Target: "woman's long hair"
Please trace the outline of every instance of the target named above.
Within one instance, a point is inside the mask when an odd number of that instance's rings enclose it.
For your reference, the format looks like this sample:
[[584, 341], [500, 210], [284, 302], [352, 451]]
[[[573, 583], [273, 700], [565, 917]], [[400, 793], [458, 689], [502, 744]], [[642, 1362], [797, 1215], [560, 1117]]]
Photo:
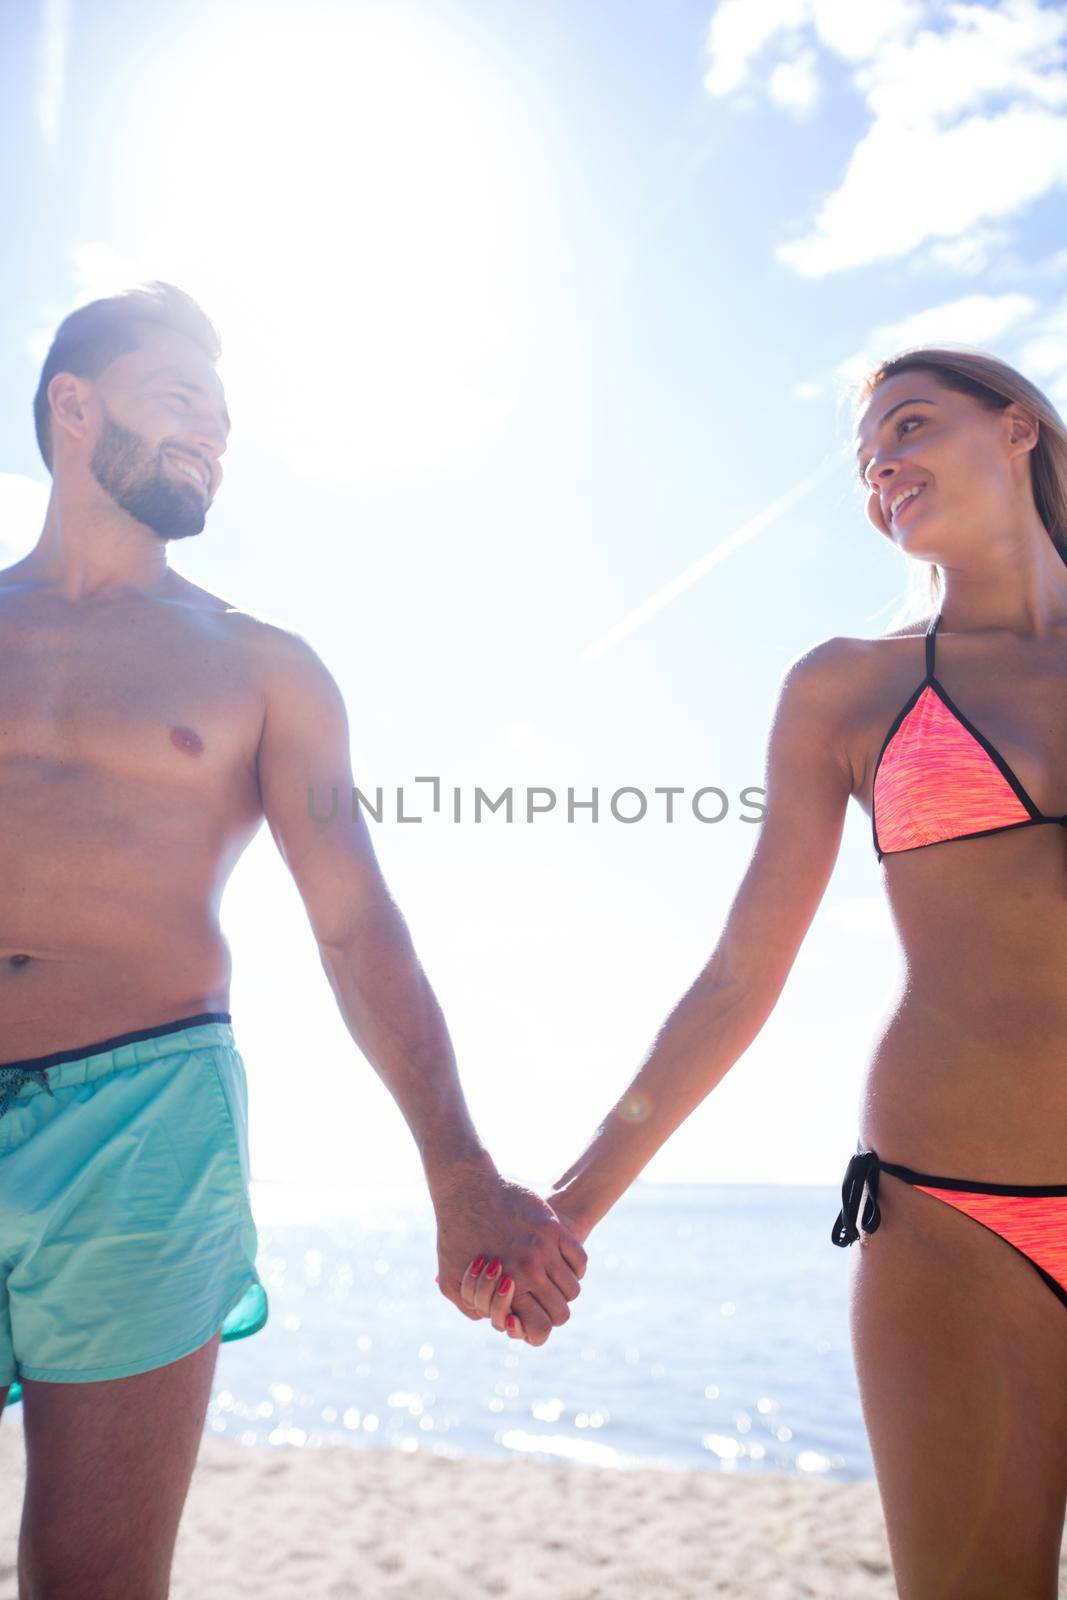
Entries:
[[[1038, 418], [1039, 439], [1030, 454], [1032, 486], [1036, 510], [1062, 560], [1067, 564], [1067, 426], [1046, 395], [1012, 366], [985, 351], [965, 346], [922, 345], [908, 348], [883, 361], [867, 374], [854, 394], [853, 410], [856, 418], [880, 382], [908, 370], [929, 370], [946, 389], [972, 396], [990, 410], [1002, 410], [1015, 401]], [[937, 563], [920, 560], [903, 553], [908, 569], [908, 585], [902, 613], [890, 626], [934, 613], [940, 604], [945, 583]]]

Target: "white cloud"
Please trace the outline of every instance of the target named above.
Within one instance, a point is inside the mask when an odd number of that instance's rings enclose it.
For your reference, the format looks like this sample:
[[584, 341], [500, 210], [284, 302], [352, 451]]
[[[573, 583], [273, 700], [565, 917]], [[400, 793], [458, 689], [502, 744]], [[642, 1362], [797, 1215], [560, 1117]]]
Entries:
[[1018, 352], [1018, 363], [1031, 379], [1039, 384], [1060, 411], [1067, 410], [1067, 299], [1043, 314], [1028, 331], [1028, 336]]
[[985, 217], [1012, 217], [1054, 187], [1067, 185], [1067, 119], [1052, 112], [1015, 107], [995, 117], [975, 115], [948, 130], [879, 120], [855, 149], [841, 186], [825, 201], [813, 229], [803, 240], [777, 248], [777, 257], [805, 276], [820, 276], [833, 271], [905, 256], [930, 238], [955, 239]]
[[753, 62], [770, 42], [783, 31], [798, 29], [809, 20], [811, 7], [809, 0], [722, 0], [709, 23], [706, 48], [712, 61], [704, 81], [709, 93], [719, 96], [731, 93], [745, 83]]
[[0, 559], [7, 561], [18, 559], [28, 553], [40, 534], [50, 493], [48, 486], [23, 475], [0, 473]]
[[766, 65], [763, 82], [773, 101], [794, 115], [809, 115], [818, 95], [815, 48], [847, 64], [870, 115], [870, 125], [850, 155], [844, 176], [803, 238], [779, 246], [778, 259], [811, 277], [909, 254], [931, 240], [930, 262], [966, 272], [981, 271], [993, 247], [1003, 242], [1003, 233], [980, 229], [986, 222], [1012, 218], [1040, 197], [1067, 184], [1067, 73], [1063, 66], [1067, 10], [1029, 0], [1004, 0], [996, 6], [967, 0], [935, 6], [920, 0], [777, 0], [723, 0], [709, 24], [706, 87], [715, 96], [751, 92], [756, 66], [773, 43], [777, 52]]
[[1018, 292], [999, 295], [975, 294], [930, 307], [896, 322], [878, 325], [871, 330], [862, 348], [839, 364], [835, 374], [847, 383], [857, 383], [875, 363], [905, 348], [932, 342], [986, 346], [999, 340], [1038, 311], [1037, 301]]
[[922, 264], [932, 264], [962, 276], [975, 276], [986, 271], [993, 256], [1010, 242], [1010, 232], [1007, 228], [979, 227], [952, 240], [938, 240], [931, 245]]
[[800, 116], [806, 115], [814, 109], [819, 97], [819, 85], [816, 73], [816, 58], [814, 50], [800, 51], [793, 60], [781, 63], [772, 71], [769, 85], [771, 96], [778, 105]]
[[848, 0], [814, 0], [811, 8], [814, 29], [822, 44], [847, 60], [858, 62], [868, 59], [895, 37], [905, 37], [922, 22], [927, 8], [922, 0]]
[[[999, 295], [975, 294], [934, 305], [903, 319], [873, 327], [860, 347], [835, 367], [832, 385], [841, 403], [877, 363], [907, 348], [932, 343], [991, 349], [1037, 383], [1061, 412], [1067, 411], [1067, 299], [1048, 309], [1024, 293], [1012, 292]], [[796, 383], [792, 392], [798, 400], [813, 399], [824, 392], [825, 383], [811, 379]]]
[[[772, 68], [770, 78], [771, 95], [786, 109], [807, 112], [811, 99], [789, 94], [794, 82], [790, 68], [804, 85], [803, 95], [813, 98], [817, 90], [814, 51], [803, 47], [803, 31], [814, 32], [821, 45], [850, 60], [864, 61], [889, 38], [913, 28], [923, 17], [923, 0], [837, 0], [722, 0], [709, 22], [706, 43], [710, 62], [704, 82], [709, 93], [719, 98], [745, 88], [751, 80], [753, 65], [771, 43], [781, 39], [785, 60]], [[785, 93], [775, 92], [782, 66], [787, 68]]]
[[1023, 347], [1021, 359], [1031, 372], [1045, 377], [1052, 375], [1057, 377], [1062, 373], [1067, 371], [1067, 333], [1052, 334], [1050, 333], [1031, 340]]
[[950, 4], [945, 8], [953, 23], [941, 33], [924, 27], [909, 38], [889, 43], [855, 71], [854, 81], [876, 119], [898, 126], [941, 126], [990, 100], [1031, 101], [1038, 107], [1055, 108], [1067, 105], [1067, 74], [1052, 64], [1067, 31], [1067, 19], [1061, 11], [1048, 9], [1031, 0], [1006, 0], [998, 8], [979, 4]]

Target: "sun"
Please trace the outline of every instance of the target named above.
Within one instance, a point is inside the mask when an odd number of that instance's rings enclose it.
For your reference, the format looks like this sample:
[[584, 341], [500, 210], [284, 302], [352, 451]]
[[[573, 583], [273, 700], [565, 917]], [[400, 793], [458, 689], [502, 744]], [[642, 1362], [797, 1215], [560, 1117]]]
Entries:
[[421, 5], [304, 3], [298, 12], [259, 1], [223, 7], [171, 50], [165, 73], [130, 91], [127, 190], [153, 276], [172, 276], [202, 302], [223, 333], [223, 374], [236, 424], [265, 432], [296, 465], [343, 477], [442, 463], [483, 442], [507, 415], [538, 344], [535, 237], [546, 181], [533, 133], [493, 58]]

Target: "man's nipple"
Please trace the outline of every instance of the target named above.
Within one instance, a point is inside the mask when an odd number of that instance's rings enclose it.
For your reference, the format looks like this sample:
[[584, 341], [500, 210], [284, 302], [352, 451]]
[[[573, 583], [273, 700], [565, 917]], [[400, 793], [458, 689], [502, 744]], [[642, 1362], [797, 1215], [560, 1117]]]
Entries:
[[11, 965], [19, 967], [24, 965], [31, 960], [30, 955], [23, 953], [18, 953], [11, 956], [9, 959]]
[[185, 726], [173, 726], [170, 732], [170, 741], [178, 749], [191, 756], [200, 756], [204, 750], [204, 745], [202, 740], [195, 730]]

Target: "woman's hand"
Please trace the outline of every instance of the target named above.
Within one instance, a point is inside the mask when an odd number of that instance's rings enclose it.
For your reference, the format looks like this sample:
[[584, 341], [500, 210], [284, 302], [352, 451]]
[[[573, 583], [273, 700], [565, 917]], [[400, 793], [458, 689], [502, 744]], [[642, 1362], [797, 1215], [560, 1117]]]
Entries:
[[578, 1295], [587, 1257], [581, 1242], [564, 1228], [550, 1205], [536, 1193], [493, 1172], [457, 1162], [434, 1186], [434, 1201], [438, 1226], [438, 1281], [441, 1292], [473, 1321], [490, 1313], [465, 1302], [460, 1291], [465, 1268], [477, 1252], [485, 1249], [487, 1264], [491, 1253], [498, 1253], [517, 1283], [516, 1300], [527, 1341], [537, 1346], [546, 1342], [554, 1327], [562, 1326], [569, 1318], [569, 1302]]
[[[463, 1306], [474, 1316], [491, 1316], [494, 1328], [514, 1339], [539, 1345], [544, 1342], [544, 1338], [530, 1339], [519, 1314], [511, 1309], [516, 1287], [510, 1275], [504, 1272], [500, 1258], [483, 1254], [469, 1264], [461, 1282], [460, 1296]], [[582, 1243], [590, 1230], [583, 1217], [564, 1213], [560, 1202], [566, 1198], [557, 1192], [546, 1198], [563, 1227]], [[568, 1299], [575, 1298], [579, 1291], [578, 1279], [573, 1275], [566, 1289]]]
[[500, 1258], [495, 1256], [490, 1260], [483, 1254], [470, 1263], [461, 1282], [460, 1294], [463, 1304], [478, 1316], [490, 1316], [495, 1329], [515, 1339], [525, 1340], [525, 1333], [520, 1318], [510, 1310], [515, 1290], [514, 1279], [504, 1272]]

